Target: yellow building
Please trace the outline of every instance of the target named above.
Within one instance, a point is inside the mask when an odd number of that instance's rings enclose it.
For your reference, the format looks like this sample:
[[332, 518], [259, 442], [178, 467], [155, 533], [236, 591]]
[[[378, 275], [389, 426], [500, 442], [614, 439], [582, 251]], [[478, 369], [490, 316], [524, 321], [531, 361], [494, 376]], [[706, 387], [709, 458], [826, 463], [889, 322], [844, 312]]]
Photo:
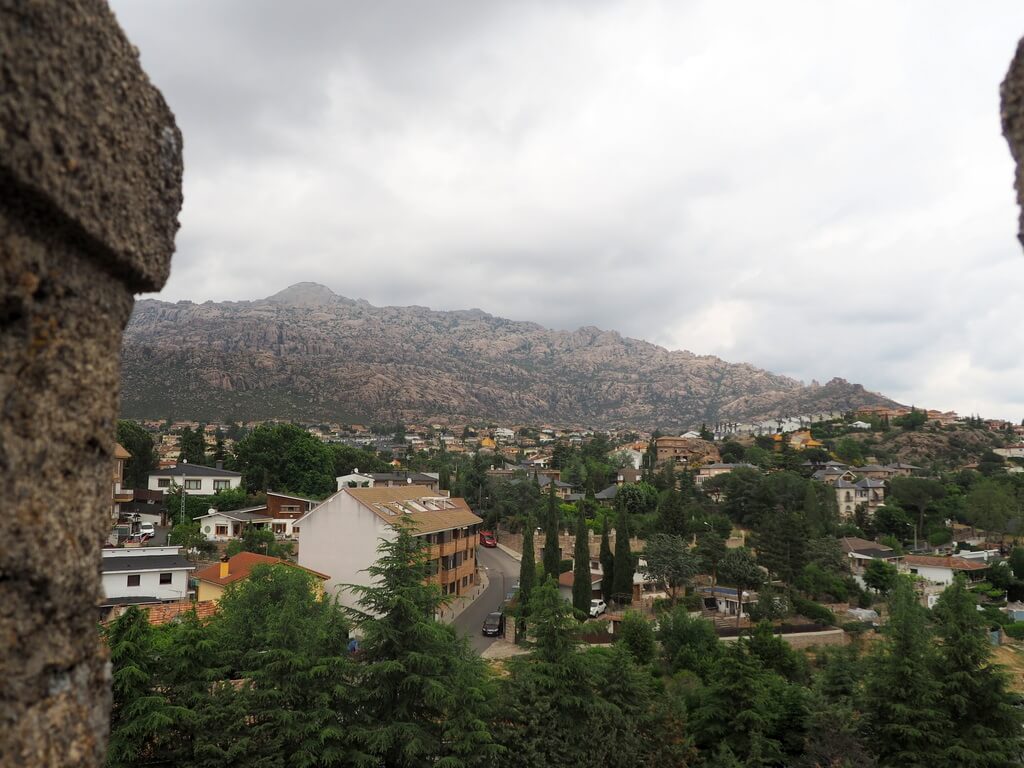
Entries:
[[317, 577], [314, 588], [318, 596], [323, 594], [323, 582], [329, 579], [329, 576], [281, 559], [249, 552], [242, 552], [196, 573], [195, 578], [198, 583], [197, 601], [209, 601], [218, 602], [228, 585], [248, 578], [253, 568], [259, 565], [281, 565], [300, 569]]

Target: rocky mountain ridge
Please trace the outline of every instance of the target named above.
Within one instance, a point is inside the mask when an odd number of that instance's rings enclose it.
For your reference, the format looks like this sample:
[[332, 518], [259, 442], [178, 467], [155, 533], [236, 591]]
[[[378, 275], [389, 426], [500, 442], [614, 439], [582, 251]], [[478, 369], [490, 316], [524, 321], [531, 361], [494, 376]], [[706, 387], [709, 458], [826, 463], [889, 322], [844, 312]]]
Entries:
[[122, 358], [122, 411], [126, 416], [216, 419], [293, 419], [307, 421], [431, 421], [457, 423], [472, 420], [589, 425], [599, 427], [683, 427], [726, 419], [738, 421], [873, 405], [894, 405], [892, 400], [840, 379], [812, 386], [748, 365], [666, 348], [593, 327], [557, 332], [533, 323], [503, 319], [479, 310], [436, 311], [423, 307], [381, 307], [337, 295], [322, 285], [301, 282], [263, 300], [213, 303], [139, 301], [125, 334]]

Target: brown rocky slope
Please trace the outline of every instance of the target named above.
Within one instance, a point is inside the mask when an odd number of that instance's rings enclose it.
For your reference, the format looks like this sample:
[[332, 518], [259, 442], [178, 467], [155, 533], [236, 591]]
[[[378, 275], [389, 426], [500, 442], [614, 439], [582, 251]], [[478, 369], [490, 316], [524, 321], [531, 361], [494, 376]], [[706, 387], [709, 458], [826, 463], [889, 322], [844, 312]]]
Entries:
[[261, 301], [212, 303], [139, 301], [124, 337], [122, 405], [125, 416], [215, 419], [281, 418], [308, 421], [462, 421], [486, 419], [508, 422], [549, 422], [595, 426], [682, 427], [725, 419], [736, 421], [894, 403], [884, 397], [839, 379], [814, 387], [751, 366], [664, 348], [591, 327], [555, 332], [533, 323], [505, 320], [478, 310], [443, 312], [420, 307], [380, 307], [338, 296], [318, 284], [301, 283]]

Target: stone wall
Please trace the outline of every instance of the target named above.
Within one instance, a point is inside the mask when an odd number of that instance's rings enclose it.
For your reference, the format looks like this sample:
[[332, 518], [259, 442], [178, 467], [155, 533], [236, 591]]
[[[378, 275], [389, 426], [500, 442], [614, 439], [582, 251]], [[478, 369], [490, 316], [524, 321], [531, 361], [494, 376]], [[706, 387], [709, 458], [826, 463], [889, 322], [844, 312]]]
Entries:
[[0, 527], [0, 766], [97, 766], [103, 762], [109, 715], [109, 667], [97, 631], [101, 542], [108, 532], [122, 331], [132, 310], [134, 292], [160, 289], [168, 274], [181, 201], [181, 137], [167, 105], [142, 72], [137, 55], [104, 3], [97, 0], [0, 0], [0, 50], [4, 51], [0, 90], [0, 480], [6, 504]]
[[1017, 165], [1015, 187], [1021, 209], [1018, 236], [1024, 246], [1024, 38], [1019, 44], [1007, 74], [1000, 88], [1001, 102], [1001, 114], [1003, 133], [1007, 140], [1013, 157]]

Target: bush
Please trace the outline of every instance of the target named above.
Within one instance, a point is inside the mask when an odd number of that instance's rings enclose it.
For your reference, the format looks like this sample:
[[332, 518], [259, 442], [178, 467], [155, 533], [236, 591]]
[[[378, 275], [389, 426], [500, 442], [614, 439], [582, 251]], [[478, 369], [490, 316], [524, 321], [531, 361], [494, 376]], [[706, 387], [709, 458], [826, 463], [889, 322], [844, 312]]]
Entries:
[[944, 528], [933, 531], [927, 538], [929, 544], [934, 547], [942, 546], [942, 545], [950, 543], [952, 540], [952, 530]]
[[794, 596], [793, 601], [793, 609], [799, 614], [814, 622], [835, 626], [836, 620], [832, 611], [820, 604], [815, 602], [798, 596]]
[[843, 630], [852, 635], [859, 635], [869, 631], [874, 627], [870, 622], [856, 621], [849, 621], [844, 623], [840, 626]]
[[704, 606], [703, 597], [700, 593], [691, 593], [683, 597], [680, 602], [689, 612], [702, 610]]
[[1014, 622], [1014, 623], [1004, 626], [1003, 629], [1009, 637], [1019, 640], [1024, 639], [1024, 622]]
[[570, 559], [561, 559], [559, 566], [559, 573], [565, 573], [569, 572], [573, 570], [573, 561]]

